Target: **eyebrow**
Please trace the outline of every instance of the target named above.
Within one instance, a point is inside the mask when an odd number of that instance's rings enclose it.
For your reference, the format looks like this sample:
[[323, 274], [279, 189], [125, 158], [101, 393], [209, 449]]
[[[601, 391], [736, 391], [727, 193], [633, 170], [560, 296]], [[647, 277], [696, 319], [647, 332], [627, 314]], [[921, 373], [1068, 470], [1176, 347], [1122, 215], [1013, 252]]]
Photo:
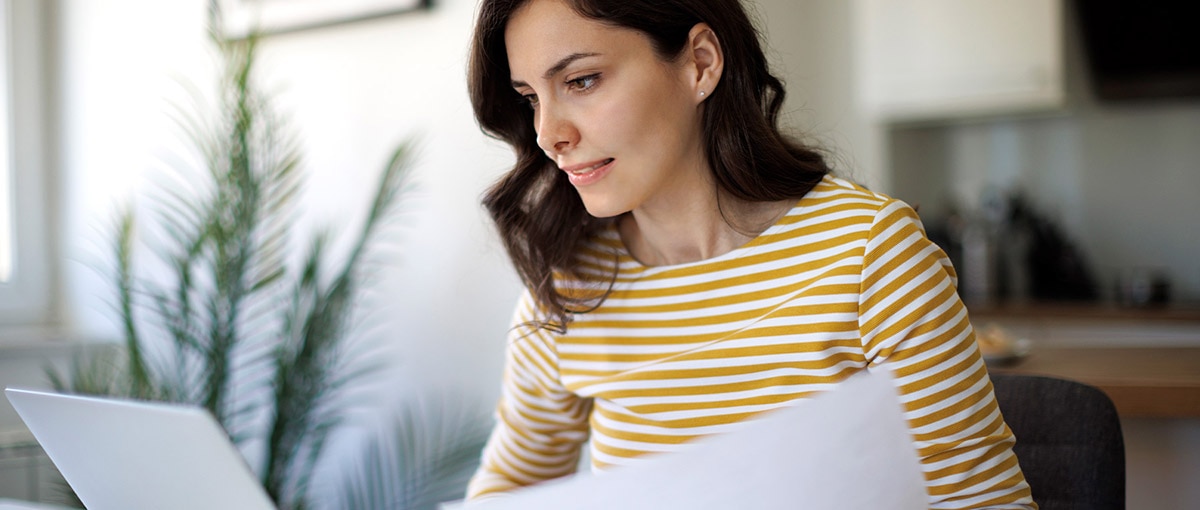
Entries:
[[[561, 59], [543, 73], [542, 80], [549, 80], [554, 76], [561, 72], [572, 63], [580, 59], [601, 55], [598, 53], [587, 52], [589, 53], [575, 53], [568, 55]], [[514, 80], [510, 84], [515, 88], [529, 86], [525, 81]]]

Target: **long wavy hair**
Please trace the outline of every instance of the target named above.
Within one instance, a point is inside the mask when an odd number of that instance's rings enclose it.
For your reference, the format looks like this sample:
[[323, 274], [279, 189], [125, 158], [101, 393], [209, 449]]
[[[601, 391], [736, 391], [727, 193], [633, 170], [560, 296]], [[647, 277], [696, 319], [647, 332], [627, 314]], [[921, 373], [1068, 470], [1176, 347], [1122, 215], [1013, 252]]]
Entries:
[[[822, 153], [780, 133], [778, 115], [786, 94], [782, 82], [770, 73], [758, 33], [739, 0], [562, 0], [581, 16], [613, 26], [636, 30], [649, 37], [659, 58], [666, 62], [675, 61], [687, 42], [690, 30], [698, 23], [707, 23], [716, 35], [725, 59], [722, 78], [706, 100], [701, 118], [707, 161], [720, 192], [745, 202], [762, 202], [801, 198], [830, 171]], [[546, 316], [541, 326], [564, 331], [572, 315], [599, 307], [605, 296], [562, 291], [555, 283], [560, 277], [581, 278], [576, 256], [582, 244], [613, 219], [596, 218], [588, 214], [578, 193], [537, 144], [532, 112], [512, 88], [504, 36], [508, 20], [529, 0], [484, 0], [479, 9], [470, 53], [468, 87], [476, 118], [485, 134], [510, 144], [517, 155], [514, 167], [489, 189], [482, 201], [498, 228], [513, 265]]]

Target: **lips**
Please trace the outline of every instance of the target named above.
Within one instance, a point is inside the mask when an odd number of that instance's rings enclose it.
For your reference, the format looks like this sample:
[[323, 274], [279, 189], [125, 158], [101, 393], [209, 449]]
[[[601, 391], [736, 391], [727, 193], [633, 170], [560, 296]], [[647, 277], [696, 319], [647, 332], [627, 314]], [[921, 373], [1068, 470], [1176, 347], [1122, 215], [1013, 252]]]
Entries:
[[571, 183], [576, 186], [584, 186], [595, 182], [604, 177], [612, 166], [613, 158], [609, 158], [565, 167], [561, 169], [566, 172]]

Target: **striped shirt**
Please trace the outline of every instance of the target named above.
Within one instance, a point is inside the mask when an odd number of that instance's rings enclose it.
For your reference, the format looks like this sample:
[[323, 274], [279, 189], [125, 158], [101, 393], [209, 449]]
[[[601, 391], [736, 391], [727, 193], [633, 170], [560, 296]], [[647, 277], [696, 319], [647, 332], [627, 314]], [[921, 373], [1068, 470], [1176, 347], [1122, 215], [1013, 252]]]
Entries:
[[648, 454], [671, 452], [699, 437], [725, 432], [749, 417], [826, 390], [856, 371], [887, 368], [893, 376], [926, 478], [931, 508], [1036, 508], [1011, 448], [1015, 440], [1002, 419], [963, 304], [955, 292], [955, 273], [944, 253], [928, 240], [912, 207], [829, 175], [775, 224], [747, 244], [715, 258], [673, 266], [645, 267], [630, 256], [612, 227], [583, 250], [581, 275], [610, 280], [614, 255], [618, 268], [611, 294], [596, 310], [576, 315], [565, 334], [524, 325], [542, 318], [529, 292], [519, 301], [510, 335], [498, 421], [468, 492], [471, 498], [570, 474], [578, 462], [581, 446], [588, 440], [594, 470], [629, 464]]

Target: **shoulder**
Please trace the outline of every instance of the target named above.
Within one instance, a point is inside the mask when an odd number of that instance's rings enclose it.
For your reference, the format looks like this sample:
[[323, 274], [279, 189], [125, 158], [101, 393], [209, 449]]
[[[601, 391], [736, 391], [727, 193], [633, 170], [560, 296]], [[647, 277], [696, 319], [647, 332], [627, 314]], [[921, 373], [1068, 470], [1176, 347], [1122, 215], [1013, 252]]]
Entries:
[[924, 246], [930, 244], [915, 209], [904, 202], [882, 193], [872, 191], [849, 180], [827, 175], [809, 194], [805, 195], [779, 224], [766, 237], [772, 247], [803, 251], [810, 256], [821, 258], [837, 258], [844, 262], [850, 260], [860, 260], [867, 265], [900, 256], [910, 256], [917, 245]]
[[882, 223], [906, 220], [918, 221], [915, 210], [906, 203], [879, 192], [870, 190], [852, 181], [828, 174], [810, 192], [800, 199], [780, 222], [778, 232], [826, 233], [832, 235], [855, 237], [867, 236]]
[[876, 210], [896, 200], [882, 193], [870, 190], [859, 184], [850, 180], [830, 174], [827, 174], [813, 189], [800, 200], [797, 206], [810, 208], [819, 206], [846, 205], [857, 205], [860, 209], [871, 210]]

